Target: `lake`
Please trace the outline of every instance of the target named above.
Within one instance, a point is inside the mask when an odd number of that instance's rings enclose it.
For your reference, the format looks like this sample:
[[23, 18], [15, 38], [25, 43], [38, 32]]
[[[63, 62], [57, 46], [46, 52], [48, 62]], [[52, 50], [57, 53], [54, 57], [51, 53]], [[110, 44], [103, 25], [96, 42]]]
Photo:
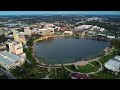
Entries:
[[42, 60], [43, 63], [50, 64], [59, 64], [72, 63], [78, 61], [79, 61], [90, 58], [90, 57], [94, 57], [98, 55], [108, 46], [109, 46], [109, 43], [108, 42], [92, 40], [79, 39], [65, 38], [58, 38], [56, 39], [52, 39], [41, 41], [36, 43], [36, 45], [34, 45], [34, 52], [37, 58], [41, 60]]

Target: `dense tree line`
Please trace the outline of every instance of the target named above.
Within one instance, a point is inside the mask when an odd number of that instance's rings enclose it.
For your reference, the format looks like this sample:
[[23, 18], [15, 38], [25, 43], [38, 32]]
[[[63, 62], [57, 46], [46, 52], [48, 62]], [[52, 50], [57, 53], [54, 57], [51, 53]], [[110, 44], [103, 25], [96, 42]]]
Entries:
[[115, 48], [114, 53], [116, 55], [120, 55], [120, 39], [113, 39], [113, 41], [112, 39], [110, 43], [111, 47], [114, 47]]

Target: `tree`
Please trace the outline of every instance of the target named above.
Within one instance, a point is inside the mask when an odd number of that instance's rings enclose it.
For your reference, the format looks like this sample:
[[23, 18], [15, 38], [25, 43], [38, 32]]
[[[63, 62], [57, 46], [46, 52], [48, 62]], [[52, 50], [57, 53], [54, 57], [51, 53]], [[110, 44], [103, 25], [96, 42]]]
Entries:
[[29, 46], [32, 46], [33, 44], [33, 39], [31, 37], [27, 42], [26, 44]]
[[71, 65], [71, 69], [74, 70], [75, 69], [75, 65]]
[[113, 40], [112, 39], [110, 43], [112, 47], [113, 46], [116, 48], [114, 49], [120, 50], [120, 40], [118, 39], [114, 39]]
[[4, 42], [8, 40], [5, 36], [6, 35], [1, 35], [0, 38], [0, 43]]
[[114, 39], [113, 41], [112, 39], [110, 43], [112, 48], [113, 46], [115, 49], [113, 52], [114, 55], [118, 54], [117, 55], [120, 53], [120, 40], [118, 39]]

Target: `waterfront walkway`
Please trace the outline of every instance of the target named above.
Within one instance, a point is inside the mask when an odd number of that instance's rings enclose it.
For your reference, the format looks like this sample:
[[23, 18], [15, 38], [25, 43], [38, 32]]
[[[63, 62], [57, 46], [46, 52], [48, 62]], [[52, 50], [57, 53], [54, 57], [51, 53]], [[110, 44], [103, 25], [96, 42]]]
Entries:
[[[81, 64], [81, 61], [74, 64], [74, 65], [78, 66], [76, 65], [83, 66], [84, 66], [90, 63], [91, 62], [95, 61], [99, 62], [100, 66], [100, 67], [97, 71], [93, 72], [87, 73], [76, 72], [69, 69], [64, 66], [65, 69], [70, 72], [73, 73], [86, 74], [84, 75], [94, 74], [94, 75], [99, 72], [102, 71], [102, 63], [98, 60], [101, 58], [97, 58], [87, 61], [83, 64], [83, 60]], [[77, 69], [77, 68], [76, 67], [76, 69]]]

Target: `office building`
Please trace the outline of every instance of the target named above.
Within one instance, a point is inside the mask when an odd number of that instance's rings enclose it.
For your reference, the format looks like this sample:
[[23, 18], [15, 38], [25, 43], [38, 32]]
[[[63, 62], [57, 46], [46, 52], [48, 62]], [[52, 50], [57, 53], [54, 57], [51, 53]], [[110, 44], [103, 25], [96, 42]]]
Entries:
[[1, 53], [0, 51], [0, 65], [6, 69], [7, 70], [14, 69], [17, 67], [15, 66], [20, 66], [25, 63], [25, 59], [18, 56], [10, 52], [6, 51], [2, 51]]

